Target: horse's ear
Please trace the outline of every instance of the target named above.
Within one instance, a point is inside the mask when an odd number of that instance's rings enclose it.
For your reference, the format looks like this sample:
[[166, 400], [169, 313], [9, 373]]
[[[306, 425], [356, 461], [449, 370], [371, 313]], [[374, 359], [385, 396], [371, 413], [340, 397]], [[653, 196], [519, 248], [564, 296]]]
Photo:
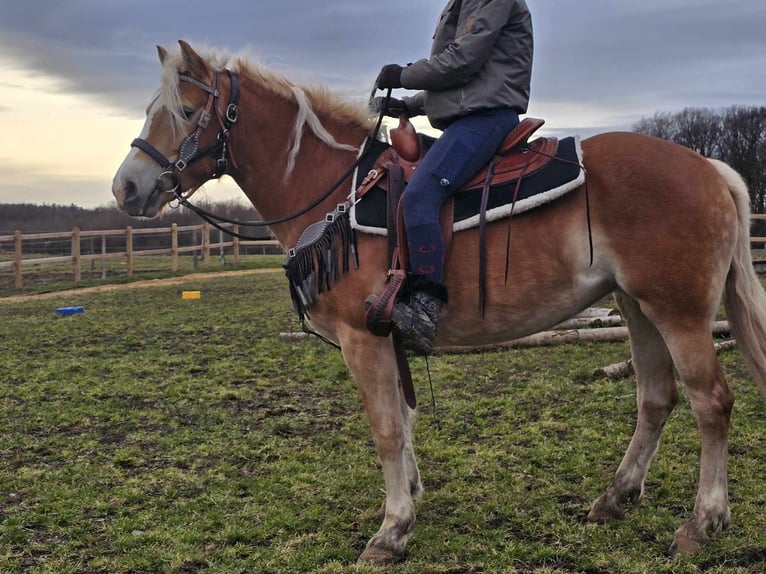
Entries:
[[202, 59], [185, 40], [179, 40], [179, 44], [181, 49], [182, 55], [187, 68], [187, 72], [191, 75], [197, 77], [205, 77], [207, 70], [205, 63]]
[[158, 54], [161, 64], [164, 64], [166, 58], [168, 54], [167, 50], [161, 46], [157, 44], [157, 50]]

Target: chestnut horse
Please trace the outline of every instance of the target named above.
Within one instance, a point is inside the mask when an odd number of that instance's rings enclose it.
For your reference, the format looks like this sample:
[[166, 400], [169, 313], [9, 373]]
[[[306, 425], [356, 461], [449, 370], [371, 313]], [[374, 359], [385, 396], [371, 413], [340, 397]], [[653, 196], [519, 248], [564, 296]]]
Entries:
[[[710, 326], [723, 296], [730, 324], [753, 379], [766, 397], [766, 297], [752, 267], [749, 245], [749, 199], [744, 181], [730, 167], [672, 143], [632, 133], [607, 133], [583, 140], [591, 227], [585, 216], [585, 186], [552, 203], [516, 216], [511, 246], [512, 276], [505, 284], [506, 225], [496, 221], [487, 227], [486, 315], [478, 312], [478, 232], [470, 229], [455, 236], [448, 258], [446, 281], [450, 296], [439, 325], [437, 347], [504, 342], [551, 327], [612, 292], [627, 322], [637, 382], [638, 420], [632, 439], [611, 483], [593, 505], [587, 517], [594, 522], [623, 517], [625, 505], [639, 498], [665, 422], [678, 400], [674, 367], [683, 381], [701, 437], [699, 489], [691, 516], [675, 531], [671, 552], [696, 552], [730, 521], [727, 482], [727, 443], [733, 397], [717, 359]], [[149, 105], [143, 132], [113, 178], [113, 192], [120, 207], [133, 216], [154, 217], [175, 197], [170, 188], [187, 196], [224, 167], [265, 219], [284, 220], [270, 227], [285, 249], [294, 246], [303, 231], [348, 198], [351, 179], [311, 207], [352, 165], [372, 126], [367, 110], [320, 89], [303, 88], [245, 59], [210, 50], [201, 55], [181, 40], [178, 53], [158, 48], [162, 64], [161, 87]], [[386, 492], [383, 524], [367, 545], [360, 559], [387, 562], [400, 558], [415, 523], [415, 503], [423, 491], [411, 437], [414, 415], [402, 395], [391, 338], [373, 336], [365, 327], [364, 298], [383, 289], [389, 264], [384, 237], [358, 234], [358, 264], [308, 307], [312, 327], [337, 342], [361, 394], [384, 477]]]

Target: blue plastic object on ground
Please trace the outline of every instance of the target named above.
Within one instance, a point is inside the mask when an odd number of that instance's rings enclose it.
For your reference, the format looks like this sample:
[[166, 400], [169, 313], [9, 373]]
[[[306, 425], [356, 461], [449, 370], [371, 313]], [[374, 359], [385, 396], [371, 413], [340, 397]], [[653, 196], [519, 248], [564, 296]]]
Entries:
[[64, 316], [69, 316], [78, 313], [83, 313], [85, 309], [81, 306], [71, 306], [67, 307], [56, 308], [56, 312]]

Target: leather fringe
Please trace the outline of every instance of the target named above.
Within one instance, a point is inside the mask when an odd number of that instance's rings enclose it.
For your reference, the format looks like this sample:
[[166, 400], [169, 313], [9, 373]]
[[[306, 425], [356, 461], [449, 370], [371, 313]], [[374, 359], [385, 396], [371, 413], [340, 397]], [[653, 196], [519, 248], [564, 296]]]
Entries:
[[318, 295], [329, 290], [344, 274], [348, 272], [352, 261], [357, 269], [359, 265], [355, 232], [351, 227], [347, 204], [339, 204], [335, 211], [328, 213], [324, 220], [310, 225], [303, 233], [295, 246], [288, 253], [288, 257], [283, 265], [289, 285], [294, 308], [302, 323], [306, 317], [308, 308], [314, 303]]

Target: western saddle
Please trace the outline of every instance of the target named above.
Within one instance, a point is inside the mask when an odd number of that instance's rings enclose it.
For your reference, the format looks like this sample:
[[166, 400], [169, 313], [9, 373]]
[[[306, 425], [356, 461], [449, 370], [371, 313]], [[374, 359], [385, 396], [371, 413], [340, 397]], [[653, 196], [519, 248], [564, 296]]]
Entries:
[[[491, 163], [495, 165], [492, 183], [498, 184], [519, 179], [523, 175], [535, 171], [547, 163], [556, 152], [559, 141], [555, 138], [540, 137], [529, 143], [529, 139], [546, 121], [542, 119], [525, 118], [508, 134]], [[356, 190], [356, 198], [360, 198], [376, 185], [388, 191], [389, 185], [387, 174], [392, 163], [400, 165], [403, 171], [403, 180], [407, 182], [427, 150], [408, 118], [404, 115], [399, 118], [399, 126], [390, 131], [392, 145], [379, 156], [373, 166]], [[489, 164], [469, 181], [460, 191], [481, 188], [487, 179]], [[529, 151], [537, 152], [529, 155]]]

